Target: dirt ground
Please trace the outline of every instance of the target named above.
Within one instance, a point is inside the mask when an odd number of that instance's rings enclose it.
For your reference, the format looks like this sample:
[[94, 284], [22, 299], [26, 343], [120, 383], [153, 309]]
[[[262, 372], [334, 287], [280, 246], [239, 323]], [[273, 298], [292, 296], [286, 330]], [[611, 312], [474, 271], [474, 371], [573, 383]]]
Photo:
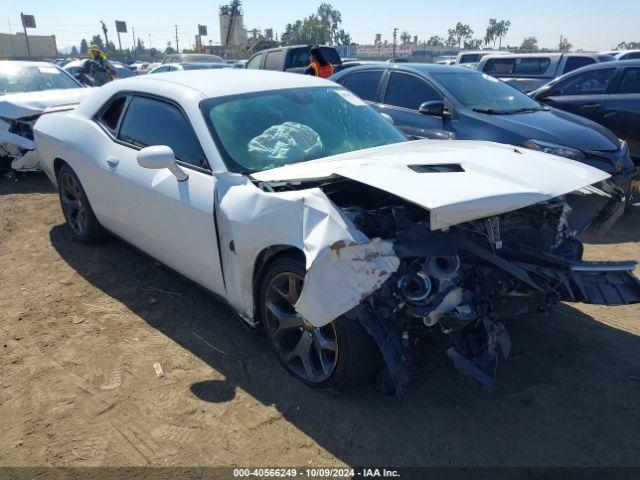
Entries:
[[[429, 354], [430, 366], [402, 400], [384, 396], [371, 387], [337, 398], [312, 391], [288, 376], [273, 358], [263, 338], [243, 327], [223, 304], [118, 240], [93, 247], [76, 243], [64, 225], [56, 194], [44, 176], [29, 176], [14, 184], [0, 177], [0, 466], [316, 466], [365, 465], [412, 466], [547, 466], [640, 465], [640, 306], [601, 307], [566, 305], [548, 315], [529, 316], [509, 325], [513, 346], [512, 357], [500, 367], [495, 392], [488, 396], [453, 369], [439, 344]], [[589, 259], [640, 259], [640, 206], [629, 209], [604, 241], [591, 238], [585, 249]], [[159, 363], [165, 376], [157, 377], [153, 364]]]

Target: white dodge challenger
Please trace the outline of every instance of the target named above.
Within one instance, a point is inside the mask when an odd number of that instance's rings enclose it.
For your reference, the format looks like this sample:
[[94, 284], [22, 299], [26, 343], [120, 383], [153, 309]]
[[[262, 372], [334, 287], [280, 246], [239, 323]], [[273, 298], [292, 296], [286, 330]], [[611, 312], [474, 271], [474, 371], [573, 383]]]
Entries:
[[497, 359], [508, 356], [510, 343], [503, 318], [543, 310], [562, 300], [604, 304], [626, 304], [640, 301], [640, 283], [633, 275], [634, 262], [583, 262], [581, 244], [574, 236], [594, 223], [610, 225], [621, 212], [622, 200], [604, 172], [570, 160], [515, 147], [482, 142], [435, 140], [408, 141], [395, 127], [350, 92], [327, 80], [283, 73], [224, 69], [215, 71], [187, 71], [121, 80], [97, 89], [74, 110], [43, 115], [35, 125], [35, 139], [42, 167], [58, 189], [63, 212], [73, 235], [81, 242], [95, 242], [112, 233], [227, 301], [248, 324], [261, 328], [283, 366], [300, 381], [319, 389], [342, 390], [378, 372], [378, 387], [402, 395], [418, 364], [416, 350], [423, 336], [447, 336], [447, 353], [457, 368], [491, 390]]

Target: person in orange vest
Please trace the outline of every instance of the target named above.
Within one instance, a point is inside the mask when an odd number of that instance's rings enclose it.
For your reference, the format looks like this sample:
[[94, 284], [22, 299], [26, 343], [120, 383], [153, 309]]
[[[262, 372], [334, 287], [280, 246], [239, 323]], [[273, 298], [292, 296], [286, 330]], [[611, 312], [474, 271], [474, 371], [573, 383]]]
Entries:
[[315, 46], [310, 49], [310, 53], [311, 63], [306, 69], [304, 73], [306, 74], [315, 76], [323, 78], [328, 78], [334, 74], [334, 69], [332, 64], [325, 59], [320, 48], [317, 46]]

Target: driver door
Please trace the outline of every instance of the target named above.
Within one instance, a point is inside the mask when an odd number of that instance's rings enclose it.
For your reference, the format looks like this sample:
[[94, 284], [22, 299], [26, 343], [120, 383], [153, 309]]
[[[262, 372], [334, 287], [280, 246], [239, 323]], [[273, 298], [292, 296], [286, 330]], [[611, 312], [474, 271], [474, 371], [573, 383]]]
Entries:
[[[112, 144], [104, 167], [107, 171], [105, 185], [108, 189], [110, 212], [105, 220], [109, 229], [141, 250], [211, 291], [223, 295], [224, 289], [220, 265], [214, 216], [215, 181], [200, 144], [185, 114], [179, 106], [165, 99], [139, 94], [128, 95], [122, 117], [118, 121]], [[154, 145], [167, 145], [173, 149], [178, 163], [190, 176], [180, 183], [168, 169], [153, 170], [141, 167], [136, 160], [139, 149]]]
[[615, 72], [616, 67], [591, 70], [576, 74], [553, 86], [552, 94], [541, 100], [550, 106], [602, 123], [606, 111], [605, 109], [608, 96], [608, 85]]
[[407, 135], [416, 138], [432, 138], [430, 131], [443, 131], [443, 118], [419, 113], [419, 106], [424, 102], [436, 100], [442, 100], [442, 95], [423, 79], [413, 74], [396, 72], [390, 72], [388, 81], [384, 90], [381, 104], [377, 105], [376, 109], [382, 113], [386, 113], [392, 117], [395, 125]]

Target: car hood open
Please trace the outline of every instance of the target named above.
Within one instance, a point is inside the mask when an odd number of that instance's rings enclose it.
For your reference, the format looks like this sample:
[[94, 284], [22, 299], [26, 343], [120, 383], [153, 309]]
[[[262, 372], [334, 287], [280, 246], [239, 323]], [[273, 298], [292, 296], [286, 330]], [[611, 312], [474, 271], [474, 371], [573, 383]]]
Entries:
[[48, 108], [56, 107], [60, 107], [77, 104], [93, 91], [93, 89], [81, 87], [77, 88], [48, 90], [11, 94], [0, 96], [0, 117], [11, 119], [16, 119], [39, 115]]
[[293, 182], [338, 177], [344, 177], [383, 190], [429, 210], [431, 229], [435, 230], [477, 219], [505, 213], [566, 194], [609, 178], [609, 174], [595, 168], [568, 159], [515, 147], [487, 142], [466, 141], [421, 140], [378, 147], [286, 166], [251, 174], [255, 180], [265, 182]]

